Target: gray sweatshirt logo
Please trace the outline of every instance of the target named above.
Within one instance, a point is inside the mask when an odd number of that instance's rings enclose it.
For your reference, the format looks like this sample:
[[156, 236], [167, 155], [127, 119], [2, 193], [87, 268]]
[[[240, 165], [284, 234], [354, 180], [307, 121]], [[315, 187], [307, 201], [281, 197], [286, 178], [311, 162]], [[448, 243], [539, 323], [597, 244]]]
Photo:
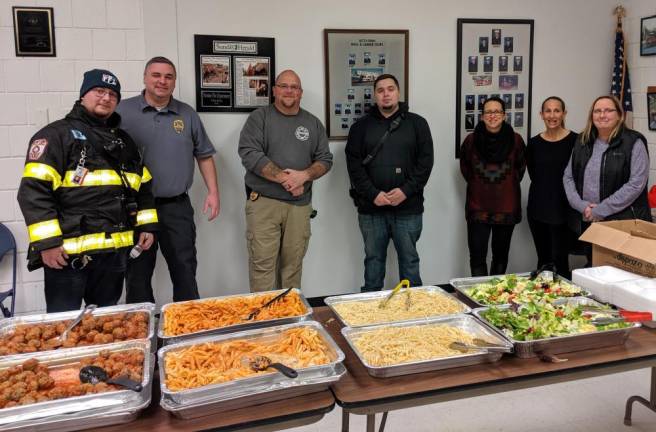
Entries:
[[306, 127], [302, 126], [298, 126], [295, 131], [295, 136], [298, 140], [303, 141], [307, 141], [309, 138], [309, 131]]

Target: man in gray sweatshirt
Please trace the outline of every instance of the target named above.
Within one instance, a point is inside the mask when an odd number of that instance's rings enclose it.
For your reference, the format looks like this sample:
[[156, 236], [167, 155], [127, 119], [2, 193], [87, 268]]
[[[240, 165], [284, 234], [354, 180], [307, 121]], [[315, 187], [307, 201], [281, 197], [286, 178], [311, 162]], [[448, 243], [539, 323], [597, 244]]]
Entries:
[[245, 208], [247, 229], [246, 234], [249, 263], [250, 290], [254, 292], [280, 288], [301, 287], [302, 261], [307, 249], [310, 233], [312, 181], [326, 174], [332, 165], [332, 158], [325, 129], [320, 119], [299, 107], [303, 91], [299, 77], [293, 70], [285, 70], [278, 75], [273, 91], [275, 103], [252, 112], [241, 131], [238, 152], [246, 169], [245, 182], [248, 199]]

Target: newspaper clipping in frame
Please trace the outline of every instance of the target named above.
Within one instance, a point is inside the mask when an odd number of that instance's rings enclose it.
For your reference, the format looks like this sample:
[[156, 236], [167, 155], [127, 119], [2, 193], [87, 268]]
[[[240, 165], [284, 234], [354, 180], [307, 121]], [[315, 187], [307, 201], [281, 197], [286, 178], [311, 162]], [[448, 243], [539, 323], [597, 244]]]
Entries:
[[201, 88], [231, 88], [230, 63], [230, 56], [201, 55]]
[[267, 57], [234, 57], [235, 69], [235, 107], [256, 107], [269, 105], [270, 97], [270, 84], [269, 79], [270, 59]]

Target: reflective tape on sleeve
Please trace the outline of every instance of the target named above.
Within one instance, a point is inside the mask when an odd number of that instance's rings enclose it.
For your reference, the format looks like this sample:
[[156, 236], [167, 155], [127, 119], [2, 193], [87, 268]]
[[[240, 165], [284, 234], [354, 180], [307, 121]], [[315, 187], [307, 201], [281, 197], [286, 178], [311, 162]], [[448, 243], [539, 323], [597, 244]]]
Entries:
[[61, 175], [51, 166], [46, 164], [40, 163], [30, 162], [25, 165], [23, 174], [23, 178], [33, 178], [53, 183], [52, 184], [52, 189], [55, 190], [61, 186], [62, 182]]
[[157, 211], [154, 209], [149, 209], [147, 210], [142, 210], [137, 213], [137, 221], [136, 226], [139, 226], [147, 224], [159, 222], [158, 221]]
[[33, 224], [28, 226], [28, 231], [30, 242], [34, 242], [57, 236], [61, 236], [62, 234], [58, 219], [53, 219], [51, 220], [45, 221]]
[[144, 166], [143, 168], [143, 172], [141, 182], [144, 183], [148, 182], [148, 181], [152, 180], [152, 176], [149, 170]]

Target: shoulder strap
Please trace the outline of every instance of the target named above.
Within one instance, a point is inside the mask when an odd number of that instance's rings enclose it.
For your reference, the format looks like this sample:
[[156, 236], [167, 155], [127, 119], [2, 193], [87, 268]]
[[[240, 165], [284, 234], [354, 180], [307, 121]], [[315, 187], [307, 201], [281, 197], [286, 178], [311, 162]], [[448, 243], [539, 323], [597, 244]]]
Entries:
[[368, 165], [375, 157], [381, 149], [384, 143], [388, 138], [391, 133], [399, 127], [406, 114], [402, 113], [392, 121], [387, 129], [370, 153], [365, 157], [361, 163], [363, 167], [364, 166]]

